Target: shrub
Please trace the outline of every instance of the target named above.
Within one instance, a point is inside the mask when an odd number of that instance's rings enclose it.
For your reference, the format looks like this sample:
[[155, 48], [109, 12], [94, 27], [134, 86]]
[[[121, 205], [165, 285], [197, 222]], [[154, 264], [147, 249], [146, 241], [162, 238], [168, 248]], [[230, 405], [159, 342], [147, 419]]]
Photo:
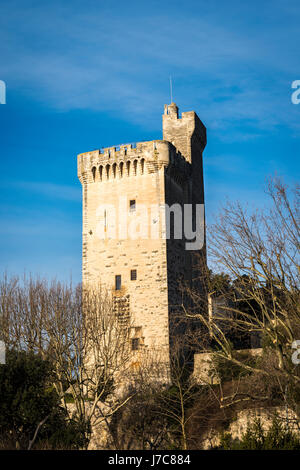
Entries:
[[285, 427], [276, 415], [272, 422], [272, 424], [268, 431], [264, 430], [260, 419], [255, 419], [252, 424], [249, 424], [246, 431], [240, 440], [233, 440], [230, 433], [225, 433], [221, 436], [220, 449], [229, 450], [300, 450], [300, 439], [296, 434], [285, 428]]
[[41, 445], [41, 441], [47, 441], [47, 446], [56, 447], [79, 448], [83, 443], [82, 426], [67, 418], [66, 412], [60, 405], [60, 400], [52, 384], [52, 368], [50, 362], [42, 359], [39, 355], [29, 352], [7, 351], [6, 364], [0, 366], [0, 432], [2, 448], [18, 448], [27, 449], [36, 432], [35, 446]]

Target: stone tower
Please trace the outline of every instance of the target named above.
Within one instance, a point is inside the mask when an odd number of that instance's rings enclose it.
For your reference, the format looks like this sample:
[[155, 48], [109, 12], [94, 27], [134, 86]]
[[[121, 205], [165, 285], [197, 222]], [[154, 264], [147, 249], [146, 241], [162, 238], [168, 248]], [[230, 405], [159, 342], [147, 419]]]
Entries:
[[[206, 129], [194, 111], [184, 112], [180, 118], [176, 104], [165, 105], [163, 117], [163, 140], [156, 140], [101, 149], [78, 155], [78, 176], [82, 184], [83, 202], [83, 284], [99, 282], [113, 290], [116, 302], [121, 302], [123, 308], [132, 319], [134, 327], [131, 333], [132, 350], [136, 354], [145, 349], [160, 349], [169, 357], [170, 327], [173, 314], [177, 312], [182, 300], [178, 286], [179, 281], [192, 281], [194, 250], [186, 250], [186, 236], [175, 236], [174, 220], [168, 216], [173, 214], [171, 206], [181, 208], [186, 204], [204, 204], [204, 195], [202, 153], [206, 144]], [[205, 246], [201, 249], [205, 257]]]

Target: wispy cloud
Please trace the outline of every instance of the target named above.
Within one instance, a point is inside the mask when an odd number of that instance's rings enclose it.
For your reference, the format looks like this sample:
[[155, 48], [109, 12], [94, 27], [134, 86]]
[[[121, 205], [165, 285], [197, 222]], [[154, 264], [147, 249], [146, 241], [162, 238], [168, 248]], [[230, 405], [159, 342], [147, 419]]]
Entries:
[[7, 181], [1, 184], [1, 188], [14, 188], [19, 190], [37, 194], [44, 197], [51, 199], [59, 199], [69, 201], [81, 202], [81, 187], [77, 186], [71, 186], [63, 184], [58, 184], [47, 182], [16, 181]]
[[[134, 13], [133, 7], [126, 9], [119, 3], [120, 13], [111, 12], [106, 2], [75, 2], [76, 6], [54, 2], [55, 9], [50, 4], [28, 5], [15, 1], [4, 7], [0, 34], [1, 44], [7, 44], [2, 53], [2, 70], [8, 84], [59, 110], [82, 109], [95, 109], [118, 114], [136, 123], [143, 118], [146, 127], [148, 119], [153, 126], [153, 116], [168, 98], [168, 75], [174, 74], [175, 96], [187, 106], [191, 105], [204, 114], [209, 125], [215, 128], [227, 128], [238, 122], [249, 123], [260, 129], [269, 129], [282, 123], [299, 130], [299, 115], [290, 104], [289, 87], [292, 80], [296, 79], [298, 52], [296, 47], [298, 34], [297, 19], [300, 15], [300, 10], [294, 2], [281, 13], [282, 2], [275, 2], [269, 23], [262, 26], [255, 17], [255, 10], [232, 1], [232, 8], [241, 18], [247, 14], [247, 22], [231, 18], [225, 8], [204, 7], [204, 3], [193, 2], [184, 9], [178, 7], [178, 2], [172, 2], [172, 8], [161, 7], [159, 11], [150, 4], [147, 13], [137, 4], [138, 14]], [[289, 30], [280, 22], [282, 13], [289, 22]], [[261, 14], [269, 12], [270, 3], [264, 7], [260, 5]], [[191, 6], [197, 9], [193, 16]], [[14, 14], [9, 16], [13, 8]]]
[[292, 181], [296, 176], [299, 160], [300, 107], [291, 103], [291, 82], [299, 78], [299, 39], [300, 9], [299, 0], [255, 0], [251, 2], [210, 0], [168, 0], [131, 1], [92, 0], [65, 2], [59, 0], [29, 1], [11, 0], [1, 3], [0, 28], [0, 77], [7, 85], [7, 106], [0, 108], [2, 169], [0, 218], [1, 266], [40, 272], [42, 267], [49, 275], [53, 272], [67, 273], [72, 265], [79, 274], [81, 255], [81, 187], [75, 176], [76, 164], [74, 156], [83, 151], [128, 140], [144, 140], [161, 137], [161, 107], [170, 100], [169, 75], [173, 77], [173, 96], [182, 111], [195, 110], [208, 128], [208, 143], [204, 155], [206, 212], [209, 222], [227, 197], [261, 206], [264, 202], [264, 176], [276, 170]]

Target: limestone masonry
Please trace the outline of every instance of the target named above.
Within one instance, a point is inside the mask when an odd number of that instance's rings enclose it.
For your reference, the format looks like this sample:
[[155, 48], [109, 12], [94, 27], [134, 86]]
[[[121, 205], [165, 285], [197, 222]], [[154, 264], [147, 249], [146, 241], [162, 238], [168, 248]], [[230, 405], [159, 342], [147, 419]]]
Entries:
[[[179, 118], [176, 104], [165, 105], [163, 117], [163, 140], [156, 140], [92, 151], [78, 155], [78, 176], [82, 184], [83, 204], [83, 284], [98, 282], [114, 290], [116, 307], [121, 308], [123, 314], [132, 317], [134, 327], [131, 335], [132, 349], [137, 354], [146, 348], [156, 348], [169, 354], [171, 318], [182, 301], [178, 286], [180, 280], [192, 281], [194, 266], [194, 252], [185, 250], [185, 239], [166, 238], [167, 222], [164, 208], [167, 203], [170, 207], [174, 204], [204, 204], [203, 168], [202, 153], [206, 144], [206, 129], [194, 111], [186, 112]], [[118, 232], [116, 237], [112, 235], [125, 215], [131, 228], [138, 224], [138, 210], [143, 205], [147, 207], [147, 217], [149, 229], [154, 236], [144, 236], [133, 238]], [[151, 213], [151, 205], [162, 209]], [[116, 213], [111, 212], [110, 207], [116, 207]], [[205, 257], [205, 246], [202, 251]]]

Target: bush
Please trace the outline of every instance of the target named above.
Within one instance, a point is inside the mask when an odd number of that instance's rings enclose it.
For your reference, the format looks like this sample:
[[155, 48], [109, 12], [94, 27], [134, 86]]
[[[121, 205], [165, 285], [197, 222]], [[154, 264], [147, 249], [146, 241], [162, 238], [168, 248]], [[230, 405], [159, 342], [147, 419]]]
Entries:
[[[227, 359], [219, 356], [218, 354], [214, 353], [212, 359], [212, 363], [210, 371], [211, 374], [217, 374], [221, 381], [223, 383], [239, 377], [243, 377], [251, 374], [251, 372], [235, 363], [234, 363]], [[260, 358], [254, 358], [246, 351], [233, 352], [234, 357], [246, 365], [254, 367], [256, 362]]]
[[50, 363], [34, 353], [8, 351], [6, 357], [6, 364], [0, 366], [0, 432], [2, 448], [16, 448], [27, 449], [37, 430], [37, 436], [35, 442], [36, 447], [40, 446], [42, 441], [47, 442], [47, 447], [58, 448], [77, 448], [84, 444], [82, 426], [68, 419], [66, 412], [60, 405], [60, 400], [52, 384], [52, 368]]
[[296, 450], [300, 450], [300, 440], [298, 436], [284, 427], [281, 421], [276, 416], [273, 420], [272, 424], [268, 431], [265, 431], [262, 426], [260, 419], [255, 419], [252, 424], [248, 425], [247, 430], [240, 441], [238, 440], [233, 440], [230, 433], [224, 433], [221, 438], [220, 447], [218, 448], [225, 450]]

